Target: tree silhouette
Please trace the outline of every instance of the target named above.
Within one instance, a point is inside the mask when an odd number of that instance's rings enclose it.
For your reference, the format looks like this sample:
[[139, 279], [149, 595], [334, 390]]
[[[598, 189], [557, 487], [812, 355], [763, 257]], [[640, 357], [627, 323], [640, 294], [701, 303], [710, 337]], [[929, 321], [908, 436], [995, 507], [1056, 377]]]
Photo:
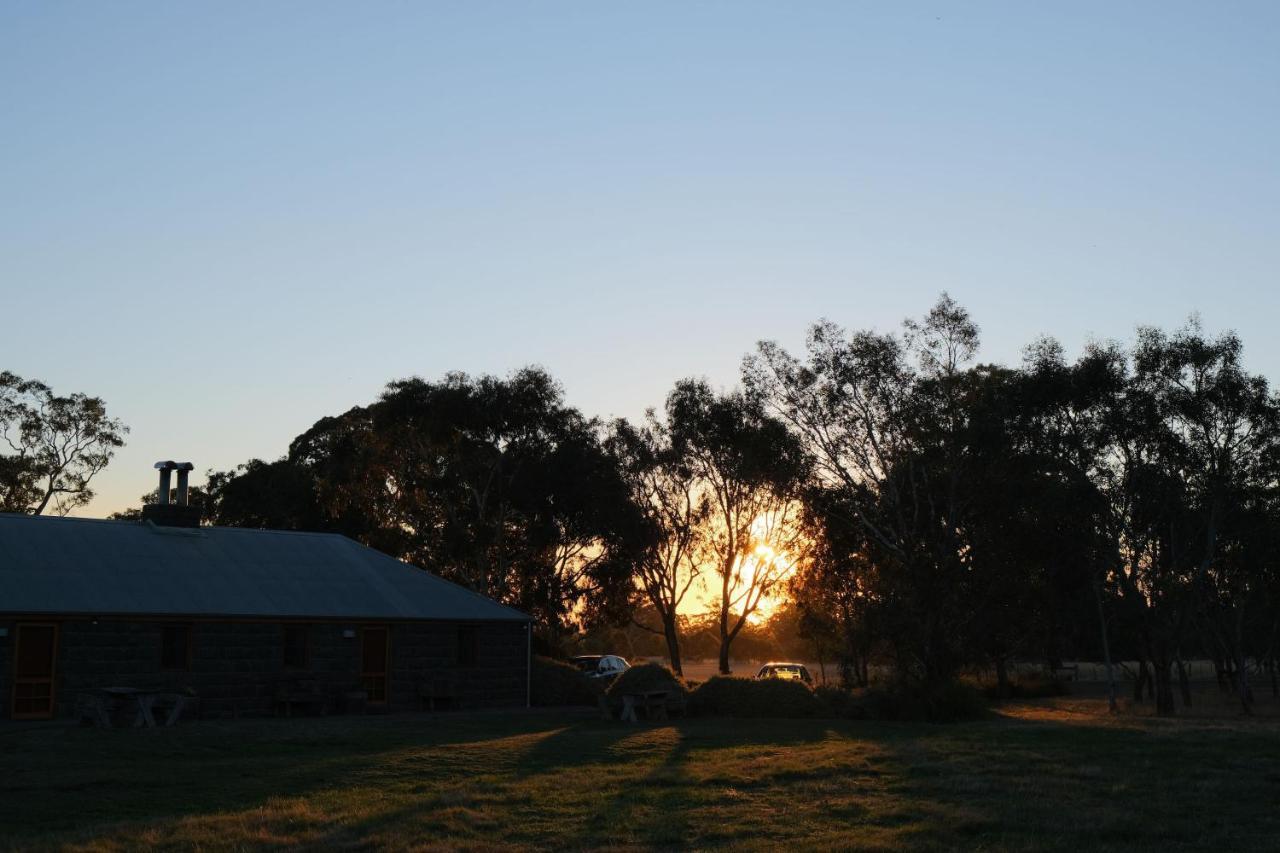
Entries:
[[0, 456], [0, 511], [40, 514], [50, 510], [61, 516], [90, 502], [94, 495], [89, 483], [109, 463], [116, 449], [123, 446], [128, 427], [107, 415], [105, 403], [99, 398], [77, 393], [66, 396], [55, 395], [48, 385], [35, 380], [25, 380], [15, 374], [0, 371], [0, 438], [7, 449]]

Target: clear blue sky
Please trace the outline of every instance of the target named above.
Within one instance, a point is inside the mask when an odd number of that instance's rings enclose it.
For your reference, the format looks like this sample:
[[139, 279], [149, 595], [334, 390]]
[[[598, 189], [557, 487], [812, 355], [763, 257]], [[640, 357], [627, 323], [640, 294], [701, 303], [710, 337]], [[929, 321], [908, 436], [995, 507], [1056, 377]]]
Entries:
[[1273, 337], [1280, 299], [1280, 3], [603, 3], [375, 2], [61, 3], [8, 0], [0, 10], [0, 368], [101, 396], [133, 428], [129, 444], [101, 479], [92, 515], [122, 508], [151, 486], [155, 458], [190, 458], [200, 470], [278, 454], [318, 417], [371, 401], [390, 378], [544, 365], [563, 381], [569, 400], [591, 414], [637, 415], [686, 374], [733, 384], [741, 356], [762, 336], [800, 344], [806, 324], [820, 317], [886, 330], [948, 289], [983, 324], [986, 359], [1012, 362], [1035, 335], [1052, 332], [1073, 349], [1091, 337], [1128, 337], [1138, 323], [1174, 325], [1198, 310], [1210, 329], [1239, 329], [1252, 367], [1280, 380], [1280, 345]]

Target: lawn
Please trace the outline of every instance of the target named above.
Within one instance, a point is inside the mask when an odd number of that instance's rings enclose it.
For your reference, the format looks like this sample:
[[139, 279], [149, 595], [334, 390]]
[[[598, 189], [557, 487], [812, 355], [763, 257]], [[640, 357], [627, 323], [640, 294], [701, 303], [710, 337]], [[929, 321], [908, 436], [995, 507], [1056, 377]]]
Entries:
[[250, 848], [295, 844], [331, 848], [656, 848], [711, 847], [984, 850], [1273, 850], [1280, 846], [1280, 725], [1276, 721], [1109, 719], [1090, 700], [1009, 706], [987, 721], [944, 725], [819, 721], [740, 721], [696, 719], [656, 725], [630, 725], [559, 713], [334, 718], [195, 723], [165, 730], [112, 730], [11, 726], [0, 729], [0, 824], [7, 844], [17, 848], [132, 849], [140, 846]]

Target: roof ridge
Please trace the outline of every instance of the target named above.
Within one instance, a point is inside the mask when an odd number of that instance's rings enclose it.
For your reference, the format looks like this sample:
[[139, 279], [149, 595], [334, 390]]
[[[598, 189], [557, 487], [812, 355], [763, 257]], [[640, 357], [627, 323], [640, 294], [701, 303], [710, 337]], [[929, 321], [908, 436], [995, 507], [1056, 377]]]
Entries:
[[[129, 525], [145, 527], [149, 523], [156, 528], [164, 528], [169, 526], [155, 524], [142, 519], [119, 519], [73, 516], [37, 515], [22, 513], [0, 512], [0, 519], [17, 519], [62, 522], [91, 523], [111, 525]], [[313, 531], [247, 527], [228, 525], [202, 525], [196, 528], [174, 528], [207, 531], [228, 531], [269, 534], [337, 537], [347, 539], [351, 538], [343, 534], [331, 531]]]

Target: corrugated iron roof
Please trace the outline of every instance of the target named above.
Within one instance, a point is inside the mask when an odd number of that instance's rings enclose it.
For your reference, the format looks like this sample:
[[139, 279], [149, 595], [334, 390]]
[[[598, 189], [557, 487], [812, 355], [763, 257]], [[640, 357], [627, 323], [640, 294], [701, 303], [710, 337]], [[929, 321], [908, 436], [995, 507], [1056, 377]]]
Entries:
[[145, 615], [479, 621], [529, 621], [526, 615], [340, 535], [217, 527], [187, 528], [160, 527], [138, 522], [0, 514], [0, 613], [42, 614]]

